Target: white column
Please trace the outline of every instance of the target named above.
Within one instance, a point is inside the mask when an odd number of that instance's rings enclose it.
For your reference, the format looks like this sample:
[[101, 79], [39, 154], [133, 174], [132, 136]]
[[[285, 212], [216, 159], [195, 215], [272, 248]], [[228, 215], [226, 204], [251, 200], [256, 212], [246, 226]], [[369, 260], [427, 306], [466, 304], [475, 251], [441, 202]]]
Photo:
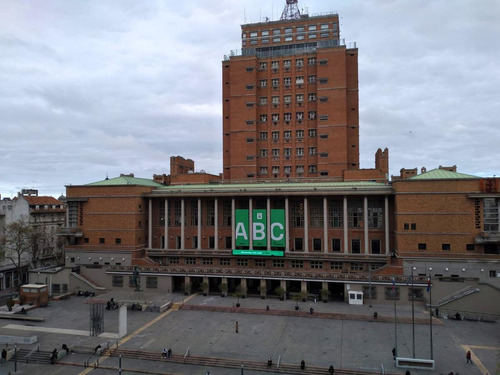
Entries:
[[164, 235], [165, 239], [164, 244], [164, 249], [167, 250], [169, 249], [169, 245], [168, 247], [169, 242], [168, 223], [169, 217], [168, 212], [168, 208], [169, 204], [168, 203], [168, 199], [165, 199], [164, 206], [165, 204], [165, 210], [164, 229]]
[[267, 250], [271, 250], [271, 222], [270, 224], [271, 218], [270, 198], [268, 197], [266, 202], [267, 210], [266, 214], [267, 218], [266, 230], [267, 234], [266, 236], [267, 238]]
[[326, 197], [324, 197], [323, 200], [323, 211], [324, 231], [324, 252], [327, 253], [328, 251], [329, 246], [328, 235], [328, 202]]
[[149, 198], [148, 207], [149, 212], [148, 213], [148, 248], [151, 249], [152, 247], [152, 200], [153, 199]]
[[235, 249], [235, 200], [233, 197], [231, 200], [231, 233], [232, 249]]
[[218, 200], [219, 199], [215, 198], [214, 205], [214, 218], [215, 222], [214, 229], [214, 250], [218, 250]]
[[251, 196], [249, 199], [249, 249], [253, 249], [253, 202]]
[[388, 196], [385, 196], [384, 207], [384, 223], [385, 229], [384, 227], [385, 233], [385, 254], [389, 254], [390, 249], [389, 238], [389, 205]]
[[185, 201], [183, 197], [181, 200], [181, 218], [180, 216], [181, 224], [181, 249], [184, 250], [185, 248]]
[[290, 252], [290, 247], [289, 228], [289, 201], [287, 196], [285, 199], [285, 246], [285, 252]]
[[198, 208], [197, 209], [198, 214], [197, 221], [197, 249], [200, 250], [201, 250], [201, 239], [202, 219], [201, 221], [202, 215], [201, 208], [202, 208], [201, 204], [201, 200], [202, 199], [198, 198], [197, 205]]
[[346, 255], [349, 251], [348, 234], [348, 215], [347, 200], [347, 196], [343, 196], [343, 214], [344, 244], [344, 252]]
[[304, 251], [307, 252], [309, 251], [308, 232], [309, 217], [308, 208], [308, 201], [307, 197], [304, 197]]
[[369, 244], [368, 223], [368, 199], [366, 195], [364, 198], [363, 216], [364, 226], [364, 252], [365, 254], [369, 254]]

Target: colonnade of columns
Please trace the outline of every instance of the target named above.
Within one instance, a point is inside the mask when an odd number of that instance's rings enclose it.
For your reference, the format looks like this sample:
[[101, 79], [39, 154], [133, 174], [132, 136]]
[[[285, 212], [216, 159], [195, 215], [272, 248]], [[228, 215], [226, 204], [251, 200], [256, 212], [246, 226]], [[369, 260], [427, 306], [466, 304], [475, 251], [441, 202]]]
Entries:
[[[349, 229], [347, 196], [343, 196], [343, 251], [345, 254], [349, 253]], [[364, 253], [369, 254], [368, 196], [363, 196], [363, 209]], [[304, 248], [304, 252], [309, 252], [309, 212], [308, 197], [303, 197], [304, 224], [303, 228]], [[329, 247], [328, 234], [328, 200], [326, 196], [323, 199], [323, 252], [328, 252]], [[384, 196], [384, 237], [385, 246], [384, 250], [385, 254], [389, 254], [389, 209], [388, 196]], [[285, 197], [285, 235], [286, 239], [285, 252], [290, 252], [290, 217], [289, 198]], [[219, 219], [218, 198], [214, 198], [214, 223], [213, 232], [215, 240], [214, 249], [218, 251]], [[180, 227], [181, 249], [185, 249], [185, 199], [181, 197], [181, 210]], [[197, 203], [198, 212], [197, 221], [197, 232], [198, 238], [197, 249], [201, 251], [201, 237], [202, 233], [201, 214], [201, 198], [198, 198]], [[149, 198], [148, 247], [152, 249], [152, 224], [153, 220], [152, 215], [152, 198]], [[164, 246], [165, 251], [169, 249], [169, 244], [168, 240], [169, 232], [168, 219], [165, 217], [164, 224], [165, 241]], [[267, 231], [270, 232], [270, 224], [271, 200], [268, 196], [266, 203], [267, 211]], [[232, 248], [235, 249], [235, 219], [231, 220]], [[234, 219], [236, 207], [235, 198], [231, 198], [231, 213]], [[164, 204], [165, 215], [168, 215], [169, 199], [165, 199]], [[253, 212], [253, 198], [250, 197], [248, 202], [249, 212]], [[271, 251], [271, 238], [267, 235], [267, 249]], [[249, 248], [253, 250], [252, 235], [249, 235]], [[252, 216], [250, 213], [249, 218], [249, 227], [252, 228]]]

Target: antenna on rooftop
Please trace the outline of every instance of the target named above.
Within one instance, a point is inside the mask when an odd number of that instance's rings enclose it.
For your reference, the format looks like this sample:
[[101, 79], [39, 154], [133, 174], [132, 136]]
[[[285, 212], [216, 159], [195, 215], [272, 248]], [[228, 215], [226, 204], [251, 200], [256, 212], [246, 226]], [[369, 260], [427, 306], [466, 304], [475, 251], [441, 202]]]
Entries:
[[281, 16], [280, 20], [285, 20], [300, 19], [301, 16], [300, 11], [298, 7], [298, 0], [286, 0], [286, 4]]

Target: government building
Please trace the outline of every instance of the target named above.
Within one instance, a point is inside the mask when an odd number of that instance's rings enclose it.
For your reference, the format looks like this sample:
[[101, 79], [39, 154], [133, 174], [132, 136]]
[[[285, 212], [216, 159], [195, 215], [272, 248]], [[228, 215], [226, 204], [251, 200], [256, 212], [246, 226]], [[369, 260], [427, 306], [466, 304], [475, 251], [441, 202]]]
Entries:
[[141, 287], [166, 293], [179, 292], [237, 293], [245, 296], [295, 298], [317, 298], [349, 302], [351, 292], [361, 293], [366, 303], [429, 302], [426, 286], [432, 282], [434, 307], [493, 315], [500, 315], [500, 179], [478, 177], [458, 172], [456, 166], [428, 170], [401, 169], [401, 175], [389, 177], [389, 150], [375, 150], [374, 168], [362, 169], [359, 164], [358, 51], [354, 44], [347, 45], [339, 36], [339, 16], [335, 14], [314, 15], [300, 14], [295, 1], [287, 1], [281, 20], [241, 25], [241, 53], [232, 52], [222, 60], [222, 105], [223, 171], [219, 176], [195, 171], [194, 161], [178, 156], [170, 158], [170, 174], [154, 175], [150, 180], [129, 174], [79, 186], [67, 186], [66, 265], [69, 272], [69, 289], [82, 285], [82, 278], [109, 290], [134, 290], [132, 274], [135, 265], [141, 270]]

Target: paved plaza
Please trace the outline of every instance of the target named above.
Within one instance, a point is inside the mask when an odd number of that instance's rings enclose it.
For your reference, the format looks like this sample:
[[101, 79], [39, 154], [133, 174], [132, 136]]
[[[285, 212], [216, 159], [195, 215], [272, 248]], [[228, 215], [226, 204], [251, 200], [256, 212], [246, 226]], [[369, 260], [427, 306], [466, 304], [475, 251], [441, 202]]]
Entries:
[[[396, 368], [391, 351], [395, 344], [394, 305], [354, 306], [339, 302], [299, 302], [299, 314], [295, 309], [296, 302], [252, 297], [240, 300], [241, 308], [233, 307], [237, 301], [234, 297], [221, 298], [217, 295], [186, 297], [180, 294], [161, 295], [149, 295], [142, 298], [157, 301], [158, 305], [170, 300], [185, 307], [179, 310], [171, 309], [163, 313], [146, 311], [128, 311], [126, 336], [118, 339], [118, 311], [105, 311], [104, 326], [105, 335], [90, 337], [90, 309], [85, 297], [73, 297], [60, 301], [51, 301], [49, 306], [29, 311], [27, 316], [45, 318], [40, 322], [8, 319], [0, 319], [0, 334], [11, 336], [37, 336], [37, 343], [22, 347], [30, 349], [40, 344], [40, 350], [49, 352], [65, 344], [71, 347], [89, 348], [88, 353], [71, 353], [55, 365], [37, 365], [17, 362], [17, 374], [90, 374], [94, 375], [118, 373], [118, 358], [94, 355], [91, 349], [99, 345], [103, 346], [119, 344], [121, 350], [131, 349], [158, 354], [158, 360], [143, 360], [135, 358], [122, 358], [122, 374], [206, 374], [209, 370], [211, 375], [241, 374], [254, 375], [273, 372], [176, 363], [160, 360], [162, 348], [171, 348], [175, 355], [183, 355], [189, 350], [190, 356], [195, 356], [264, 363], [270, 358], [276, 363], [299, 366], [302, 359], [310, 366], [327, 369], [332, 363], [336, 369], [367, 370], [404, 374], [406, 370]], [[433, 356], [436, 362], [436, 371], [411, 370], [411, 374], [447, 374], [452, 371], [461, 375], [499, 374], [500, 330], [498, 323], [433, 319]], [[415, 354], [416, 358], [430, 358], [429, 314], [420, 306], [415, 306]], [[397, 326], [398, 356], [411, 358], [413, 354], [413, 325], [400, 322]], [[397, 306], [397, 318], [407, 322], [411, 321], [411, 306]], [[0, 364], [0, 375], [14, 371], [14, 362]], [[465, 354], [467, 350], [472, 350], [474, 365], [466, 365]], [[96, 369], [82, 367], [84, 362], [94, 363], [97, 359], [100, 367]], [[114, 293], [115, 300], [119, 301], [132, 298]], [[107, 299], [113, 296], [109, 293], [98, 298]], [[379, 319], [373, 320], [373, 311], [378, 313]], [[307, 312], [312, 306], [315, 312], [311, 315]], [[238, 321], [238, 333], [234, 332]]]

